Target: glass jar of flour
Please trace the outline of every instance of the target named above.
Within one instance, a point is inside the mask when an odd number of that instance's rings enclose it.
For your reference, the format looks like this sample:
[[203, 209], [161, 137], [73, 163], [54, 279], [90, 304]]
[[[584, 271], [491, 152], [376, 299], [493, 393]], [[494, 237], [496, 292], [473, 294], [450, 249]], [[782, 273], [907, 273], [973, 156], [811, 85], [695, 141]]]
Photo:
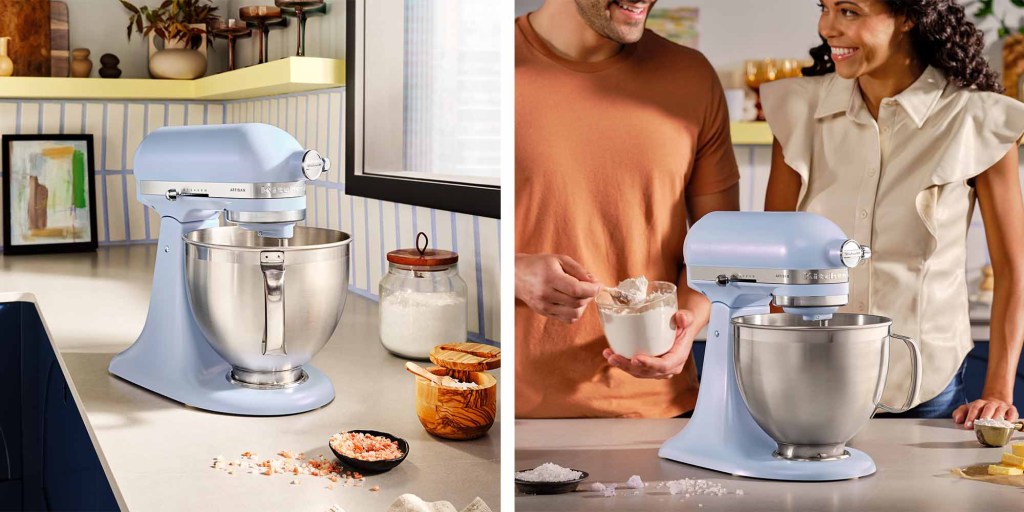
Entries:
[[422, 232], [417, 235], [417, 248], [391, 251], [386, 255], [390, 268], [379, 284], [380, 305], [379, 309], [380, 341], [387, 350], [401, 357], [427, 360], [432, 347], [443, 343], [465, 342], [467, 337], [467, 285], [458, 273], [458, 254], [452, 251], [429, 249], [427, 236]]

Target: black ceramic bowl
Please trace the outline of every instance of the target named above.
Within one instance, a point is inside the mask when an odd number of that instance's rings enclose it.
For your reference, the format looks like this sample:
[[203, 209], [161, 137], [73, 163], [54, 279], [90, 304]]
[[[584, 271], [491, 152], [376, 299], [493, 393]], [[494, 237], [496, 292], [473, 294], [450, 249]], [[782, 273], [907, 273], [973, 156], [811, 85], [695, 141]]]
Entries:
[[579, 483], [586, 479], [589, 475], [587, 472], [576, 469], [575, 471], [580, 471], [582, 474], [580, 478], [572, 480], [560, 482], [534, 482], [521, 480], [516, 477], [515, 484], [517, 490], [525, 494], [546, 495], [568, 493], [574, 491]]
[[409, 444], [403, 439], [388, 433], [371, 430], [352, 430], [341, 433], [359, 433], [386, 438], [397, 443], [399, 448], [403, 454], [400, 458], [378, 461], [369, 461], [358, 459], [344, 455], [335, 449], [328, 440], [328, 444], [331, 450], [344, 465], [364, 472], [375, 473], [379, 473], [388, 471], [398, 466], [407, 456], [409, 452]]

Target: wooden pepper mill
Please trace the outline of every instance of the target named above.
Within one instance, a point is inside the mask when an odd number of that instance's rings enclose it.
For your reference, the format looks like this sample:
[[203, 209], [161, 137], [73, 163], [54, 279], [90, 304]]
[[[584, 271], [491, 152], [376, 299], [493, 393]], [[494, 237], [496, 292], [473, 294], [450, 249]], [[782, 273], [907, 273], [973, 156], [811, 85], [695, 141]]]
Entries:
[[439, 437], [456, 440], [474, 439], [485, 435], [493, 423], [496, 415], [497, 381], [488, 371], [500, 367], [500, 349], [484, 344], [466, 342], [437, 345], [430, 353], [430, 360], [437, 365], [426, 369], [436, 375], [447, 375], [465, 383], [471, 382], [478, 385], [474, 388], [440, 387], [421, 377], [416, 377], [417, 417], [428, 432]]

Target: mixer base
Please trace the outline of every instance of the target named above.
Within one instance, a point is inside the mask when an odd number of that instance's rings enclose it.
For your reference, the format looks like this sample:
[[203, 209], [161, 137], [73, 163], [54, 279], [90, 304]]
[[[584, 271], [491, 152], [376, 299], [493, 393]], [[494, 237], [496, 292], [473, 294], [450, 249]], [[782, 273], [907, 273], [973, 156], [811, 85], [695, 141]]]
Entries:
[[252, 416], [275, 416], [296, 414], [320, 408], [332, 402], [335, 396], [333, 385], [327, 376], [311, 365], [305, 365], [301, 368], [308, 377], [305, 381], [285, 388], [272, 389], [243, 387], [229, 381], [231, 366], [223, 362], [200, 366], [194, 361], [189, 361], [195, 368], [183, 369], [149, 363], [160, 360], [143, 350], [123, 353], [116, 356], [110, 367], [111, 373], [123, 379], [146, 389], [195, 408], [222, 413]]
[[237, 367], [233, 367], [226, 375], [228, 381], [235, 385], [255, 389], [267, 390], [272, 389], [282, 389], [300, 385], [308, 380], [308, 374], [299, 367], [283, 371], [253, 371]]
[[772, 450], [766, 450], [755, 453], [731, 453], [718, 447], [708, 446], [707, 450], [680, 449], [671, 445], [671, 440], [659, 450], [659, 456], [687, 464], [734, 475], [772, 480], [797, 481], [833, 481], [857, 478], [873, 474], [877, 470], [873, 461], [865, 452], [847, 447], [848, 457], [829, 460], [790, 460], [775, 456]]

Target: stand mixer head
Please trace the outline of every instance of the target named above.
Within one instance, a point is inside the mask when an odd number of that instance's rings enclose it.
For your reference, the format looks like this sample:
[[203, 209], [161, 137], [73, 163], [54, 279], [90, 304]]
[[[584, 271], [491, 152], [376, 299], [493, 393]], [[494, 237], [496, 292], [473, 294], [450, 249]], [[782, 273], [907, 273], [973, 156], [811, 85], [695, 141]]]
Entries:
[[[867, 454], [844, 446], [871, 416], [881, 396], [888, 361], [889, 319], [836, 313], [849, 299], [849, 270], [870, 257], [870, 249], [848, 239], [833, 222], [811, 213], [715, 212], [704, 216], [688, 233], [684, 249], [689, 286], [707, 296], [712, 304], [700, 391], [692, 418], [683, 430], [663, 445], [658, 456], [737, 475], [783, 480], [836, 480], [869, 475], [876, 469]], [[785, 314], [769, 314], [770, 303], [783, 308]], [[916, 345], [909, 339], [908, 345], [919, 360]], [[905, 408], [917, 397], [915, 391]]]
[[[238, 414], [263, 415], [291, 414], [320, 407], [334, 399], [333, 385], [321, 372], [305, 363], [327, 342], [339, 321], [347, 292], [349, 235], [337, 231], [294, 226], [306, 217], [306, 184], [330, 169], [330, 162], [315, 151], [303, 149], [289, 133], [264, 123], [160, 128], [141, 142], [134, 159], [139, 201], [155, 209], [161, 215], [160, 234], [150, 307], [145, 327], [137, 342], [112, 360], [110, 372], [143, 387], [198, 408]], [[236, 227], [218, 227], [220, 214]]]

